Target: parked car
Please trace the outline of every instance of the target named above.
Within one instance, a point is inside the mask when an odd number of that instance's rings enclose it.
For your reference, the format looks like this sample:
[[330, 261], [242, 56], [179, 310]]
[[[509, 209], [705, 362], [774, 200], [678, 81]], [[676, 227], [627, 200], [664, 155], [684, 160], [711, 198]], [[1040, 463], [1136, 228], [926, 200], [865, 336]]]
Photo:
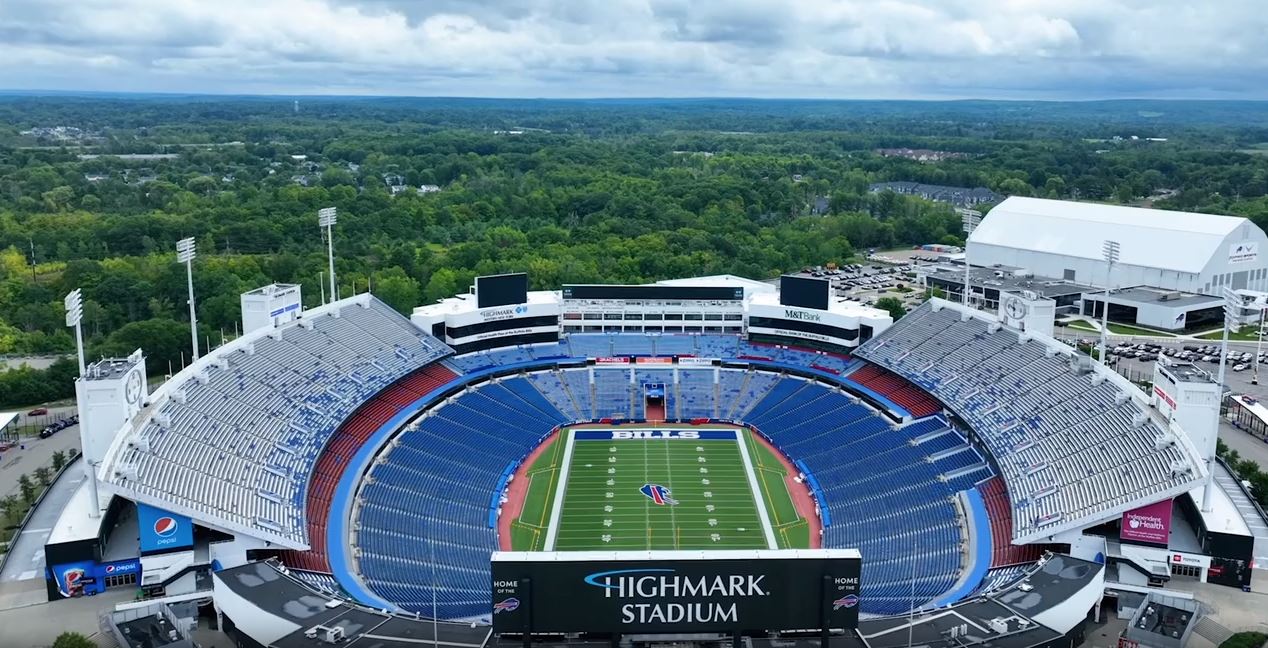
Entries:
[[29, 416], [40, 416], [47, 415], [49, 412], [46, 407], [38, 407], [30, 410], [27, 414]]

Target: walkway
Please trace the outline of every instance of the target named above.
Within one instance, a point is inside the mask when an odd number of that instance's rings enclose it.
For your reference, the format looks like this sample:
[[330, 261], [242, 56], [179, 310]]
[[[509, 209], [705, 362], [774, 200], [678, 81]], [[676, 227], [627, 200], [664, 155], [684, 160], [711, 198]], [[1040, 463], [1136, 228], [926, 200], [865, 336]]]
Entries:
[[16, 581], [39, 579], [42, 593], [44, 576], [44, 548], [50, 533], [60, 514], [85, 478], [80, 461], [75, 461], [52, 486], [31, 517], [22, 533], [18, 536], [0, 573], [0, 586]]

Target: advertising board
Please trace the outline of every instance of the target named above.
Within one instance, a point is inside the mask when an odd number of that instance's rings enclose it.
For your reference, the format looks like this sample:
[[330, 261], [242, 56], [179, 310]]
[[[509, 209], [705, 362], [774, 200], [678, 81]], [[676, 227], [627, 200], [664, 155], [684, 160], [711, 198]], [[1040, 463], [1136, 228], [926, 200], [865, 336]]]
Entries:
[[728, 551], [574, 552], [561, 553], [495, 552], [492, 563], [492, 616], [495, 633], [620, 632], [659, 633], [785, 630], [848, 629], [858, 625], [860, 557], [854, 550]]
[[1172, 500], [1168, 499], [1128, 511], [1123, 514], [1121, 522], [1121, 531], [1120, 536], [1122, 540], [1136, 541], [1165, 546], [1168, 544], [1172, 510]]

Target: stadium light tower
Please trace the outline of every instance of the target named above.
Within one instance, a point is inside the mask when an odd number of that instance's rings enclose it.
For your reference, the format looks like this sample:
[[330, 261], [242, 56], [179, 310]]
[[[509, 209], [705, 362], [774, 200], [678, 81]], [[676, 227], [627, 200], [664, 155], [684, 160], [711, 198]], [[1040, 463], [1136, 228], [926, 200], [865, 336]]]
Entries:
[[337, 300], [336, 289], [336, 281], [334, 269], [333, 242], [332, 235], [333, 227], [337, 221], [337, 213], [335, 207], [329, 207], [318, 210], [319, 227], [326, 227], [326, 236], [328, 244], [329, 277], [330, 283], [330, 299], [332, 302]]
[[1102, 315], [1099, 359], [1102, 365], [1108, 367], [1107, 358], [1107, 344], [1109, 296], [1113, 265], [1118, 262], [1120, 255], [1120, 245], [1117, 241], [1105, 240], [1103, 244], [1103, 256], [1107, 265], [1107, 275], [1105, 291], [1105, 298], [1102, 305]]
[[192, 349], [191, 364], [199, 358], [199, 346], [197, 340], [196, 315], [195, 300], [192, 281], [192, 262], [196, 255], [196, 246], [194, 237], [189, 237], [176, 242], [178, 262], [186, 264], [187, 273], [188, 301], [191, 324], [191, 335]]
[[964, 283], [962, 291], [962, 304], [967, 307], [969, 304], [970, 276], [970, 268], [968, 252], [969, 246], [969, 237], [980, 223], [982, 218], [980, 213], [973, 210], [965, 210], [962, 213], [962, 220], [963, 230], [966, 235], [964, 250], [964, 260], [965, 272]]
[[[1218, 397], [1215, 412], [1215, 424], [1213, 428], [1217, 434], [1221, 420], [1221, 408], [1224, 398], [1226, 367], [1230, 329], [1239, 327], [1240, 312], [1244, 308], [1242, 296], [1226, 287], [1223, 292], [1224, 300], [1224, 320], [1222, 330], [1221, 350], [1218, 367], [1217, 382]], [[1201, 452], [1206, 455], [1205, 460], [1208, 473], [1207, 481], [1203, 490], [1202, 511], [1207, 512], [1211, 511], [1211, 498], [1214, 487], [1214, 473], [1213, 468], [1216, 443], [1212, 442], [1208, 448], [1200, 448]]]
[[86, 371], [85, 356], [82, 338], [82, 295], [81, 290], [77, 288], [66, 295], [64, 302], [66, 314], [65, 318], [66, 326], [74, 328], [78, 355], [79, 377], [83, 377]]

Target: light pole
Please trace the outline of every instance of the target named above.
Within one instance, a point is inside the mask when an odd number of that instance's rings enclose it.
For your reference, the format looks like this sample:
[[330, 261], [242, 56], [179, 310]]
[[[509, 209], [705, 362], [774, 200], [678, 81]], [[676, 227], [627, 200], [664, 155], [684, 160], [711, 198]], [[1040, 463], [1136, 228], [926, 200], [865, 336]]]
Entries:
[[[86, 369], [84, 347], [82, 339], [82, 295], [81, 290], [77, 288], [66, 295], [64, 299], [64, 306], [66, 311], [65, 322], [67, 326], [75, 328], [79, 373], [78, 381], [84, 380]], [[97, 492], [96, 473], [97, 462], [93, 462], [86, 459], [84, 463], [85, 469], [85, 476], [90, 488], [91, 500], [90, 517], [96, 519], [100, 514], [100, 505]], [[81, 428], [81, 447], [88, 448], [83, 442], [83, 428]], [[85, 420], [83, 416], [79, 416], [81, 421]], [[82, 402], [76, 403], [82, 407]]]
[[84, 348], [82, 340], [82, 295], [81, 290], [77, 288], [66, 295], [64, 299], [64, 305], [66, 313], [65, 320], [66, 326], [74, 328], [76, 340], [78, 357], [79, 377], [83, 377], [86, 371]]
[[1105, 293], [1105, 298], [1102, 304], [1102, 316], [1099, 358], [1102, 365], [1108, 367], [1107, 358], [1107, 344], [1109, 296], [1113, 265], [1119, 260], [1120, 245], [1117, 241], [1105, 240], [1103, 244], [1103, 257], [1107, 265], [1107, 271]]
[[190, 313], [192, 350], [191, 363], [199, 358], [199, 346], [197, 341], [196, 312], [195, 300], [192, 281], [192, 262], [196, 255], [196, 247], [194, 237], [179, 240], [176, 245], [178, 262], [186, 264], [188, 293], [188, 304]]
[[1223, 292], [1224, 302], [1223, 306], [1224, 318], [1222, 330], [1222, 339], [1217, 378], [1217, 400], [1215, 409], [1215, 423], [1212, 429], [1212, 438], [1206, 448], [1202, 448], [1208, 473], [1207, 481], [1203, 489], [1202, 512], [1211, 512], [1211, 498], [1214, 487], [1214, 473], [1213, 468], [1219, 427], [1221, 420], [1220, 410], [1224, 400], [1225, 378], [1230, 328], [1239, 328], [1239, 319], [1242, 302], [1241, 296], [1226, 287]]
[[1256, 332], [1257, 343], [1256, 346], [1256, 351], [1254, 359], [1254, 368], [1251, 383], [1253, 385], [1258, 385], [1258, 369], [1260, 362], [1260, 356], [1262, 352], [1263, 333], [1265, 321], [1265, 313], [1268, 312], [1268, 309], [1260, 309], [1260, 315], [1261, 315], [1258, 328]]
[[970, 277], [970, 268], [968, 251], [969, 247], [969, 237], [981, 221], [981, 214], [973, 210], [965, 210], [962, 213], [962, 220], [963, 230], [966, 234], [963, 258], [965, 269], [964, 283], [962, 293], [962, 304], [967, 307], [969, 303]]
[[337, 301], [336, 280], [334, 269], [333, 241], [332, 237], [333, 227], [337, 221], [337, 213], [335, 207], [326, 207], [318, 210], [319, 227], [326, 227], [326, 235], [328, 246], [329, 278], [330, 284], [330, 301]]

